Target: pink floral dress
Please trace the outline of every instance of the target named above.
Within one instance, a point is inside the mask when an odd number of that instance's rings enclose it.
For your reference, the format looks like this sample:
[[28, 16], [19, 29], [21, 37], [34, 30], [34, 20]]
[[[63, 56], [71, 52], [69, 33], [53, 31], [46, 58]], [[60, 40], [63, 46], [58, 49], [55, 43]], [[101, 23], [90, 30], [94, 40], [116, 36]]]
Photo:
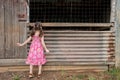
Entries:
[[46, 63], [46, 59], [44, 54], [44, 50], [42, 46], [41, 39], [39, 36], [33, 36], [32, 38], [32, 42], [30, 46], [30, 48], [26, 62], [26, 64], [37, 65], [42, 65]]

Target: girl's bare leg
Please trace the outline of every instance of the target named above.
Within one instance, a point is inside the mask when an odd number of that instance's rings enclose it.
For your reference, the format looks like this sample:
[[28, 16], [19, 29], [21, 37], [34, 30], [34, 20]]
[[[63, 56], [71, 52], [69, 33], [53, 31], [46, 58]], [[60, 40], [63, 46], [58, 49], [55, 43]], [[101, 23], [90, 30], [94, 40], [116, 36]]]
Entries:
[[30, 74], [33, 74], [33, 65], [30, 65]]
[[33, 75], [33, 65], [30, 65], [30, 67], [29, 78], [35, 77]]
[[40, 65], [38, 66], [39, 68], [38, 74], [41, 74], [41, 70], [42, 66]]

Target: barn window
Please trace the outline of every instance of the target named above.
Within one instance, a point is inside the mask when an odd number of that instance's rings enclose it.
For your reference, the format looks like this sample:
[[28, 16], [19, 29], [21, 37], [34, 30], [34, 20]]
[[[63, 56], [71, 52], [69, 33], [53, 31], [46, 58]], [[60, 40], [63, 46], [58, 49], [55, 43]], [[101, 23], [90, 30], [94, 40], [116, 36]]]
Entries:
[[34, 22], [38, 21], [45, 22], [80, 22], [85, 23], [83, 22], [90, 23], [106, 23], [110, 22], [110, 14], [111, 10], [110, 8], [111, 4], [111, 0], [30, 0], [30, 22]]

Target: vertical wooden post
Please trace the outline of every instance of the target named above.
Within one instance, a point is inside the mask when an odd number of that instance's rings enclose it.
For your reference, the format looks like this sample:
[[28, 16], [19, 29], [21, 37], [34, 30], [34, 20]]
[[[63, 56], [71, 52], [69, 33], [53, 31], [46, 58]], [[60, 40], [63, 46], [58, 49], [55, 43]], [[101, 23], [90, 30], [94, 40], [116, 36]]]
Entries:
[[115, 10], [116, 0], [111, 0], [111, 9], [110, 18], [110, 22], [115, 22]]
[[117, 1], [116, 4], [116, 10], [115, 23], [115, 37], [116, 35], [115, 43], [116, 45], [115, 46], [115, 50], [116, 56], [115, 54], [116, 60], [116, 67], [120, 67], [120, 0], [115, 0]]
[[29, 14], [30, 10], [29, 12], [29, 6], [30, 4], [29, 0], [27, 0], [27, 9], [26, 7], [27, 11], [26, 10], [27, 14], [27, 23], [29, 23]]
[[4, 52], [5, 48], [4, 49], [5, 44], [4, 46], [5, 41], [4, 34], [5, 36], [4, 29], [4, 0], [1, 0], [0, 3], [0, 58], [4, 58], [4, 56], [5, 50]]
[[[19, 38], [21, 39], [19, 39], [21, 43], [25, 41], [27, 37], [26, 32], [26, 24], [28, 19], [27, 15], [28, 13], [27, 12], [27, 8], [25, 7], [28, 7], [28, 2], [27, 4], [26, 0], [24, 0], [20, 2], [20, 13], [25, 15], [25, 17], [19, 21], [20, 26], [19, 24], [20, 28], [19, 27], [20, 31], [19, 33], [20, 33], [19, 37], [20, 36]], [[22, 47], [24, 48], [20, 48], [21, 54], [19, 55], [23, 58], [26, 58], [27, 54], [26, 55], [27, 51], [27, 46]]]

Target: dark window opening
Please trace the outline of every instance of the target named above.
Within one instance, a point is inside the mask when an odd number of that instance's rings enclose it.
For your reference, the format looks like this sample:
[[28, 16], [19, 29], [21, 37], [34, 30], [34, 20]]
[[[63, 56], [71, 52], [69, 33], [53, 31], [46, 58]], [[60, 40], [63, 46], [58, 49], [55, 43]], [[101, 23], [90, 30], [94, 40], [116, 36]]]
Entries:
[[30, 22], [35, 22], [39, 21], [44, 22], [78, 22], [85, 23], [83, 22], [90, 23], [106, 23], [110, 22], [110, 9], [111, 1], [109, 0], [30, 0]]

